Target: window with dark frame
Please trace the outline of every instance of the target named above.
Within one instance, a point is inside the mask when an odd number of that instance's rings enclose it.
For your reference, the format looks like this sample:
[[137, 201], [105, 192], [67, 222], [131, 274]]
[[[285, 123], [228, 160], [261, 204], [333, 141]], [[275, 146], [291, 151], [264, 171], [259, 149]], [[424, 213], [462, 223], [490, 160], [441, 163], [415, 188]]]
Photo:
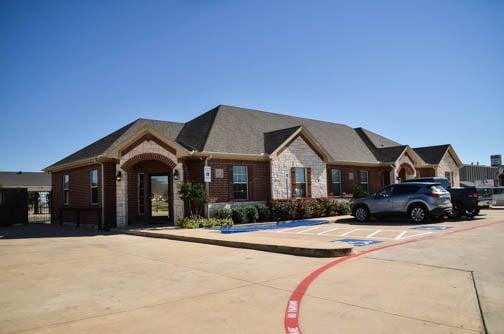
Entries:
[[296, 179], [295, 192], [296, 197], [298, 197], [302, 198], [306, 197], [307, 192], [306, 191], [306, 168], [300, 167], [296, 167], [295, 170], [296, 176], [295, 174]]
[[137, 190], [138, 210], [138, 214], [140, 215], [144, 215], [145, 211], [145, 184], [144, 173], [138, 173], [137, 178]]
[[90, 200], [91, 204], [95, 205], [98, 204], [98, 170], [95, 169], [90, 171]]
[[235, 200], [248, 200], [248, 171], [247, 166], [233, 166], [233, 195]]
[[64, 205], [68, 205], [69, 203], [69, 176], [70, 175], [67, 174], [63, 175], [63, 201]]
[[341, 171], [338, 169], [333, 169], [331, 170], [332, 190], [332, 194], [335, 196], [341, 196]]
[[360, 171], [360, 181], [361, 189], [366, 192], [369, 193], [368, 178], [368, 171]]

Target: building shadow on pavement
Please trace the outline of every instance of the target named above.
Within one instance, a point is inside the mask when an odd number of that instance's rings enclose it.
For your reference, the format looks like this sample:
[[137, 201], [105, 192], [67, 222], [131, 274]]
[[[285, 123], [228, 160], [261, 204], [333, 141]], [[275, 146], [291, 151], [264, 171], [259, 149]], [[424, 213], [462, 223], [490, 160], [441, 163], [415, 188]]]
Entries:
[[22, 224], [5, 227], [0, 227], [0, 240], [11, 239], [47, 238], [81, 237], [113, 235], [115, 233], [86, 227], [63, 226], [55, 224], [32, 223], [30, 224]]

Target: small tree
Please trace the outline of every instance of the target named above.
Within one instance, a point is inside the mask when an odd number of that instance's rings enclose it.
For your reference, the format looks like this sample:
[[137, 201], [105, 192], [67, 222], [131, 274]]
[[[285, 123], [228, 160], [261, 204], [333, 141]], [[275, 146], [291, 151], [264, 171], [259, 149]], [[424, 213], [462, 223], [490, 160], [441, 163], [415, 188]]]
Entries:
[[353, 193], [353, 198], [356, 199], [369, 196], [369, 194], [365, 191], [358, 185], [357, 185]]
[[184, 182], [179, 187], [179, 194], [181, 198], [184, 202], [186, 206], [189, 210], [190, 216], [196, 215], [200, 216], [204, 204], [208, 203], [208, 196], [204, 185], [200, 183]]

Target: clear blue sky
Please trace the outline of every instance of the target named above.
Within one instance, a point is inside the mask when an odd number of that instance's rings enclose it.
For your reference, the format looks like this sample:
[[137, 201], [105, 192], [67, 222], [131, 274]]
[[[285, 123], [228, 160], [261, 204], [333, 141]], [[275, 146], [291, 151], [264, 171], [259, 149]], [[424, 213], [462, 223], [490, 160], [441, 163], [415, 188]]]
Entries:
[[178, 121], [186, 121], [219, 104], [228, 104], [343, 123], [356, 127], [362, 126], [414, 147], [447, 143], [452, 143], [464, 162], [478, 161], [489, 164], [489, 154], [504, 153], [504, 1], [260, 1], [4, 1], [0, 1], [0, 170], [39, 170], [139, 117]]

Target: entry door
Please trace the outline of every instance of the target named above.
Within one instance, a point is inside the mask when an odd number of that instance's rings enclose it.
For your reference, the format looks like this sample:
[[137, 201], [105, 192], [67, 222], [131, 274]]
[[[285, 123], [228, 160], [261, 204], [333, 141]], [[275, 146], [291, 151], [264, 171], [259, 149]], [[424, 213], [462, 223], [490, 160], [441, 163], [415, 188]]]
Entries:
[[169, 199], [170, 194], [169, 189], [170, 181], [168, 175], [150, 175], [150, 199], [150, 217], [152, 221], [168, 221], [170, 217], [170, 197]]

